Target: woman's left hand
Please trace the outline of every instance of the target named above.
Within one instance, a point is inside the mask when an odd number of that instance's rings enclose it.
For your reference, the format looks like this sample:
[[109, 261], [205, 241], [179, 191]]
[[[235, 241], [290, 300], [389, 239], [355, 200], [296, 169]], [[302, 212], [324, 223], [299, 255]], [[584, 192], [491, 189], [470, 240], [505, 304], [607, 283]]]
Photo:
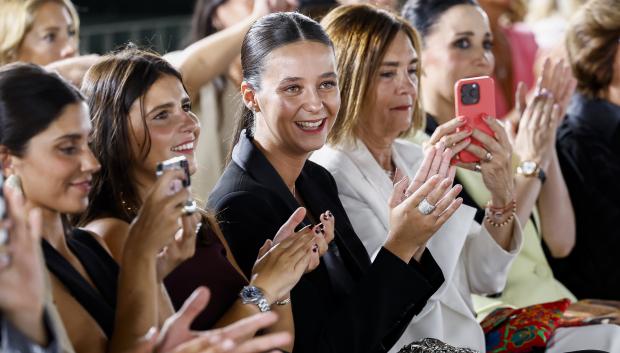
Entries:
[[480, 163], [458, 163], [459, 166], [472, 170], [476, 170], [481, 172], [485, 186], [488, 188], [492, 195], [492, 203], [495, 205], [508, 205], [513, 199], [514, 180], [512, 170], [512, 148], [506, 132], [504, 128], [495, 118], [487, 116], [484, 121], [494, 133], [494, 136], [490, 136], [479, 130], [475, 129], [471, 137], [481, 142], [482, 146], [471, 144], [465, 149], [480, 158]]
[[179, 264], [193, 256], [195, 252], [195, 248], [196, 236], [202, 226], [202, 217], [198, 212], [194, 214], [182, 216], [180, 220], [183, 226], [176, 233], [172, 242], [167, 245], [157, 256], [157, 280], [161, 283], [165, 277], [173, 271]]
[[[331, 212], [328, 210], [323, 213], [319, 217], [321, 222], [313, 226], [311, 230], [314, 234], [315, 241], [318, 247], [317, 252], [312, 254], [310, 261], [306, 270], [304, 273], [312, 272], [320, 263], [320, 259], [328, 250], [328, 245], [334, 239], [335, 223], [335, 218]], [[270, 248], [283, 241], [290, 236], [294, 235], [294, 228], [303, 221], [306, 213], [302, 212], [300, 208], [298, 208], [291, 217], [280, 229], [274, 238], [269, 247], [260, 252], [259, 250], [259, 258], [267, 252]]]

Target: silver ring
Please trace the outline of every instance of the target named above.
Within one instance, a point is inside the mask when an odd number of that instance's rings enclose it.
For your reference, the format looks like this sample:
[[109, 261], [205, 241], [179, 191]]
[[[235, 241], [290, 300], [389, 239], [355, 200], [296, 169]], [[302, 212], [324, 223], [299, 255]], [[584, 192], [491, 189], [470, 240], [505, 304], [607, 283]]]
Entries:
[[417, 208], [421, 214], [425, 215], [429, 215], [430, 214], [435, 210], [436, 206], [430, 204], [426, 198], [424, 198], [419, 204], [417, 207]]
[[194, 199], [190, 199], [184, 204], [182, 214], [185, 216], [191, 215], [198, 211], [198, 206]]
[[200, 230], [202, 226], [202, 222], [198, 222], [196, 225], [195, 234], [197, 235]]
[[492, 161], [493, 157], [493, 155], [489, 152], [487, 152], [485, 157], [485, 161], [488, 162]]
[[475, 170], [479, 172], [481, 172], [481, 165], [478, 163], [476, 163], [474, 167]]

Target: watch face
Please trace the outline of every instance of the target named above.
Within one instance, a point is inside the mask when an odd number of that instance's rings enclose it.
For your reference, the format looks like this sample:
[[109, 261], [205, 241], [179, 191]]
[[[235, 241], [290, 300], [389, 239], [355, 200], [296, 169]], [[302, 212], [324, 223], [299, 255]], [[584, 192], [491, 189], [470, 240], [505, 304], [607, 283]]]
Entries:
[[537, 166], [535, 162], [529, 161], [524, 161], [521, 166], [523, 173], [527, 175], [531, 175], [535, 173]]
[[260, 289], [256, 287], [252, 286], [247, 286], [242, 289], [240, 295], [243, 302], [253, 302], [259, 300], [263, 295]]

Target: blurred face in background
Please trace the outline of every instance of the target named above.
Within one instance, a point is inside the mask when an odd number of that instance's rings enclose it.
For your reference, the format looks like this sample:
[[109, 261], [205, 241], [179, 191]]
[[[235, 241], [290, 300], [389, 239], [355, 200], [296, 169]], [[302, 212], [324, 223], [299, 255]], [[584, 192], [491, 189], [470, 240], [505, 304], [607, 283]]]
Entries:
[[427, 94], [439, 94], [442, 99], [453, 103], [453, 89], [455, 82], [460, 79], [486, 75], [492, 75], [495, 63], [494, 56], [492, 52], [493, 40], [487, 16], [480, 7], [469, 5], [458, 5], [450, 8], [440, 16], [425, 39], [425, 43], [422, 53], [422, 60], [424, 64], [424, 72], [422, 80], [423, 90]]
[[21, 61], [34, 63], [40, 65], [46, 65], [55, 61], [72, 57], [78, 54], [78, 47], [77, 28], [69, 11], [63, 4], [53, 1], [47, 1], [40, 5], [34, 15], [34, 20], [31, 28], [25, 36], [18, 50], [17, 60]]

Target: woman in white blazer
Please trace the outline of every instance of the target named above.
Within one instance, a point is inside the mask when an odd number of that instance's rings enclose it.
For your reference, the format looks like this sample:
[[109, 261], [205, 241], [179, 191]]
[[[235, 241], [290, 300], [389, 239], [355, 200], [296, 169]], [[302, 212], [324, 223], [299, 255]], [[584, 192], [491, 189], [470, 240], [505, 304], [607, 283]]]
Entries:
[[[453, 181], [455, 167], [448, 167], [452, 156], [469, 144], [468, 139], [451, 150], [439, 143], [426, 149], [397, 138], [421, 126], [422, 113], [418, 98], [420, 72], [418, 55], [420, 47], [416, 32], [406, 21], [395, 15], [368, 5], [340, 6], [325, 17], [322, 23], [334, 43], [337, 56], [342, 104], [337, 120], [329, 135], [327, 145], [312, 155], [311, 160], [323, 166], [333, 174], [337, 184], [340, 198], [355, 230], [371, 256], [375, 255], [388, 233], [389, 223], [387, 203], [400, 173], [416, 184], [436, 174]], [[408, 343], [428, 337], [436, 338], [452, 345], [485, 351], [484, 333], [475, 318], [471, 294], [491, 294], [501, 292], [505, 284], [507, 273], [523, 242], [520, 225], [514, 214], [513, 178], [511, 164], [511, 147], [504, 129], [492, 119], [487, 122], [497, 137], [480, 138], [485, 147], [485, 158], [481, 161], [480, 170], [486, 185], [493, 195], [483, 226], [475, 221], [473, 208], [462, 205], [428, 242], [427, 247], [436, 259], [445, 277], [445, 282], [411, 322], [391, 352], [395, 352]], [[580, 346], [576, 335], [561, 334], [548, 347], [547, 352], [564, 352], [568, 350], [592, 348]]]

